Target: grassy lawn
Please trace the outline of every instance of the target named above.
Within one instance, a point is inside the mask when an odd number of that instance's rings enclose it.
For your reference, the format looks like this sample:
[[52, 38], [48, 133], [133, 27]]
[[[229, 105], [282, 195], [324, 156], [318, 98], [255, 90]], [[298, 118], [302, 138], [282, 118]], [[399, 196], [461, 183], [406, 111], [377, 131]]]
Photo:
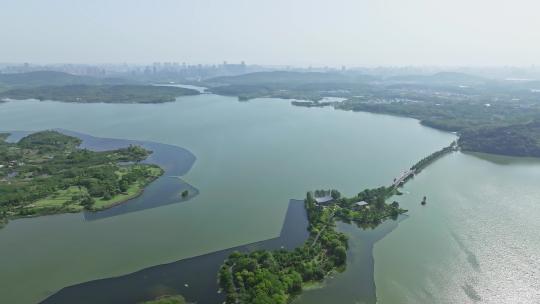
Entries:
[[176, 296], [164, 296], [159, 298], [155, 300], [143, 302], [140, 304], [185, 304], [186, 302], [184, 298], [182, 296], [178, 295]]
[[[53, 194], [48, 196], [45, 198], [41, 199], [30, 205], [27, 207], [39, 208], [37, 209], [46, 208], [51, 208], [55, 207], [59, 208], [63, 207], [65, 203], [71, 201], [72, 197], [76, 195], [87, 195], [87, 189], [83, 187], [80, 188], [76, 186], [72, 186], [65, 190], [60, 190]], [[78, 211], [82, 210], [84, 208], [77, 204], [71, 204], [68, 206], [69, 210]]]
[[[82, 187], [72, 186], [65, 190], [60, 190], [55, 193], [50, 195], [45, 198], [41, 199], [26, 207], [31, 209], [38, 210], [56, 208], [64, 208], [68, 211], [80, 211], [85, 208], [77, 203], [70, 203], [73, 196], [84, 196], [88, 194], [87, 188]], [[125, 193], [118, 194], [109, 199], [99, 198], [95, 199], [95, 202], [91, 210], [102, 210], [134, 198], [138, 196], [143, 190], [146, 185], [147, 187], [147, 182], [141, 181], [132, 184]], [[159, 176], [164, 172], [160, 167], [150, 167], [151, 175], [155, 178]], [[126, 174], [128, 170], [123, 168], [115, 173], [119, 176], [119, 178]]]
[[[139, 195], [148, 184], [149, 181], [146, 182], [140, 181], [129, 186], [128, 190], [124, 193], [118, 194], [107, 200], [103, 198], [97, 199], [92, 207], [93, 210], [102, 210], [136, 197]], [[149, 167], [150, 173], [153, 178], [152, 179], [156, 178], [163, 174], [163, 170], [158, 167]], [[120, 177], [126, 174], [127, 170], [122, 169], [118, 171], [115, 173]]]
[[153, 167], [148, 168], [150, 169], [150, 171], [151, 175], [155, 177], [158, 177], [162, 175], [164, 171], [162, 168], [153, 166]]
[[93, 210], [99, 210], [107, 208], [133, 198], [139, 195], [143, 189], [145, 185], [139, 182], [137, 182], [130, 186], [126, 192], [127, 193], [118, 194], [114, 196], [108, 200], [103, 199], [105, 198], [96, 199], [94, 204], [92, 207]]

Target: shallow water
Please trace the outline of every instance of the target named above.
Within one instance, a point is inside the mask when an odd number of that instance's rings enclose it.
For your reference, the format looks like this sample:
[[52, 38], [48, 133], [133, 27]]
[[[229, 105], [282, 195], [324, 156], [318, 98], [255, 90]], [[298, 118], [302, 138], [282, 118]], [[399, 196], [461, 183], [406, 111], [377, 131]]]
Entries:
[[130, 304], [150, 300], [163, 295], [181, 294], [191, 303], [208, 304], [222, 303], [224, 299], [224, 294], [218, 291], [219, 287], [216, 278], [223, 261], [234, 251], [241, 251], [286, 249], [290, 250], [303, 244], [309, 236], [307, 229], [308, 223], [303, 201], [291, 200], [280, 235], [276, 238], [247, 245], [223, 250], [163, 265], [156, 266], [131, 274], [119, 277], [88, 282], [63, 289], [57, 293], [43, 301], [44, 304], [50, 303], [60, 304], [65, 303], [92, 304], [96, 303], [105, 304], [119, 304], [123, 303]]

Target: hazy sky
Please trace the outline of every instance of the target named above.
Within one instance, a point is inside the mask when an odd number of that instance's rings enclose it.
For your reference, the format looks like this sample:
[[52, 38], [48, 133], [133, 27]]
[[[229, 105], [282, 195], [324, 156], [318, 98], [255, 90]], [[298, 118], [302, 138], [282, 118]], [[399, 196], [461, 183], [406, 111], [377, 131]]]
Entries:
[[148, 63], [156, 61], [172, 61], [194, 63], [217, 63], [222, 61], [270, 64], [354, 66], [377, 65], [521, 65], [540, 64], [540, 0], [272, 0], [0, 0], [0, 62], [24, 62], [47, 63], [69, 62], [86, 63]]

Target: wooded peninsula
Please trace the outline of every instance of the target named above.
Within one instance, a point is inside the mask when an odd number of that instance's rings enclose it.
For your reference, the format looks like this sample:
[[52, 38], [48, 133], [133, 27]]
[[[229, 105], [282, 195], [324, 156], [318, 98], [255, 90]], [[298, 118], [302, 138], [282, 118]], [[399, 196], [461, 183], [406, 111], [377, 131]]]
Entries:
[[79, 148], [82, 140], [54, 131], [43, 131], [28, 135], [16, 143], [10, 143], [6, 141], [8, 134], [0, 134], [0, 222], [6, 224], [8, 219], [14, 218], [71, 212], [79, 212], [83, 210], [95, 211], [108, 208], [138, 196], [149, 183], [162, 175], [164, 171], [156, 165], [139, 163], [153, 153], [137, 145], [114, 150], [97, 152]]

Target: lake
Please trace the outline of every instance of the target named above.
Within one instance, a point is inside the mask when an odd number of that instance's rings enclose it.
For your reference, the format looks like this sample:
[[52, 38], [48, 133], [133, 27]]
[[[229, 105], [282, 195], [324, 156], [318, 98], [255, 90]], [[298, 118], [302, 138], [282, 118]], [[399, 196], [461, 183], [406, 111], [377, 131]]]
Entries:
[[[352, 195], [366, 188], [389, 184], [395, 176], [421, 158], [450, 143], [456, 136], [421, 126], [416, 120], [382, 115], [336, 111], [330, 108], [312, 108], [294, 107], [286, 100], [264, 99], [240, 102], [235, 98], [205, 94], [179, 98], [174, 103], [129, 105], [109, 104], [77, 104], [29, 101], [10, 102], [0, 105], [0, 130], [36, 130], [60, 128], [100, 137], [158, 142], [187, 149], [196, 157], [195, 164], [181, 179], [199, 191], [198, 195], [187, 201], [88, 221], [83, 214], [69, 214], [11, 221], [0, 233], [0, 302], [35, 303], [68, 286], [93, 280], [125, 275], [150, 267], [279, 237], [290, 198], [302, 199], [306, 191], [321, 188], [336, 188], [346, 195]], [[504, 183], [511, 190], [498, 205], [507, 206], [509, 201], [540, 200], [540, 193], [527, 187], [539, 179], [540, 169], [535, 161], [514, 164], [503, 159], [496, 162], [475, 156], [456, 153], [442, 159], [407, 185], [405, 191], [412, 193], [398, 198], [411, 212], [387, 236], [374, 245], [374, 271], [379, 303], [394, 303], [397, 298], [425, 299], [409, 295], [425, 291], [446, 299], [454, 299], [441, 279], [427, 276], [434, 265], [451, 273], [465, 274], [452, 268], [458, 261], [448, 262], [440, 252], [449, 248], [431, 247], [431, 239], [426, 236], [437, 232], [425, 224], [448, 222], [460, 228], [453, 234], [460, 242], [439, 241], [467, 258], [475, 240], [485, 240], [476, 234], [472, 240], [466, 225], [479, 225], [471, 214], [476, 211], [486, 218], [485, 209], [504, 187], [491, 187], [493, 191], [475, 191], [477, 181], [489, 189], [492, 182]], [[516, 234], [525, 242], [519, 250], [511, 246], [507, 250], [517, 256], [539, 247], [529, 247], [524, 240], [540, 243], [533, 233], [538, 227], [529, 217], [539, 210], [530, 203], [522, 207], [524, 214], [515, 211], [505, 217], [520, 218], [520, 229], [500, 229], [509, 240]], [[485, 298], [477, 284], [482, 276], [477, 273], [468, 281], [456, 279], [456, 294]], [[473, 208], [453, 222], [458, 210], [450, 208], [457, 199], [463, 207]], [[428, 195], [428, 205], [421, 210], [417, 198]], [[343, 293], [342, 304], [354, 299], [354, 293]], [[359, 235], [351, 248], [362, 247], [362, 230]], [[509, 211], [500, 207], [490, 206], [497, 215]], [[456, 190], [452, 181], [459, 181], [467, 186]], [[514, 172], [497, 181], [494, 174]], [[348, 277], [351, 287], [355, 285], [353, 271]], [[419, 266], [426, 259], [431, 261], [426, 269]], [[538, 285], [520, 286], [530, 291]], [[356, 253], [352, 249], [348, 259], [354, 259]], [[477, 233], [490, 234], [477, 226]], [[424, 279], [430, 279], [429, 290], [424, 283]]]

